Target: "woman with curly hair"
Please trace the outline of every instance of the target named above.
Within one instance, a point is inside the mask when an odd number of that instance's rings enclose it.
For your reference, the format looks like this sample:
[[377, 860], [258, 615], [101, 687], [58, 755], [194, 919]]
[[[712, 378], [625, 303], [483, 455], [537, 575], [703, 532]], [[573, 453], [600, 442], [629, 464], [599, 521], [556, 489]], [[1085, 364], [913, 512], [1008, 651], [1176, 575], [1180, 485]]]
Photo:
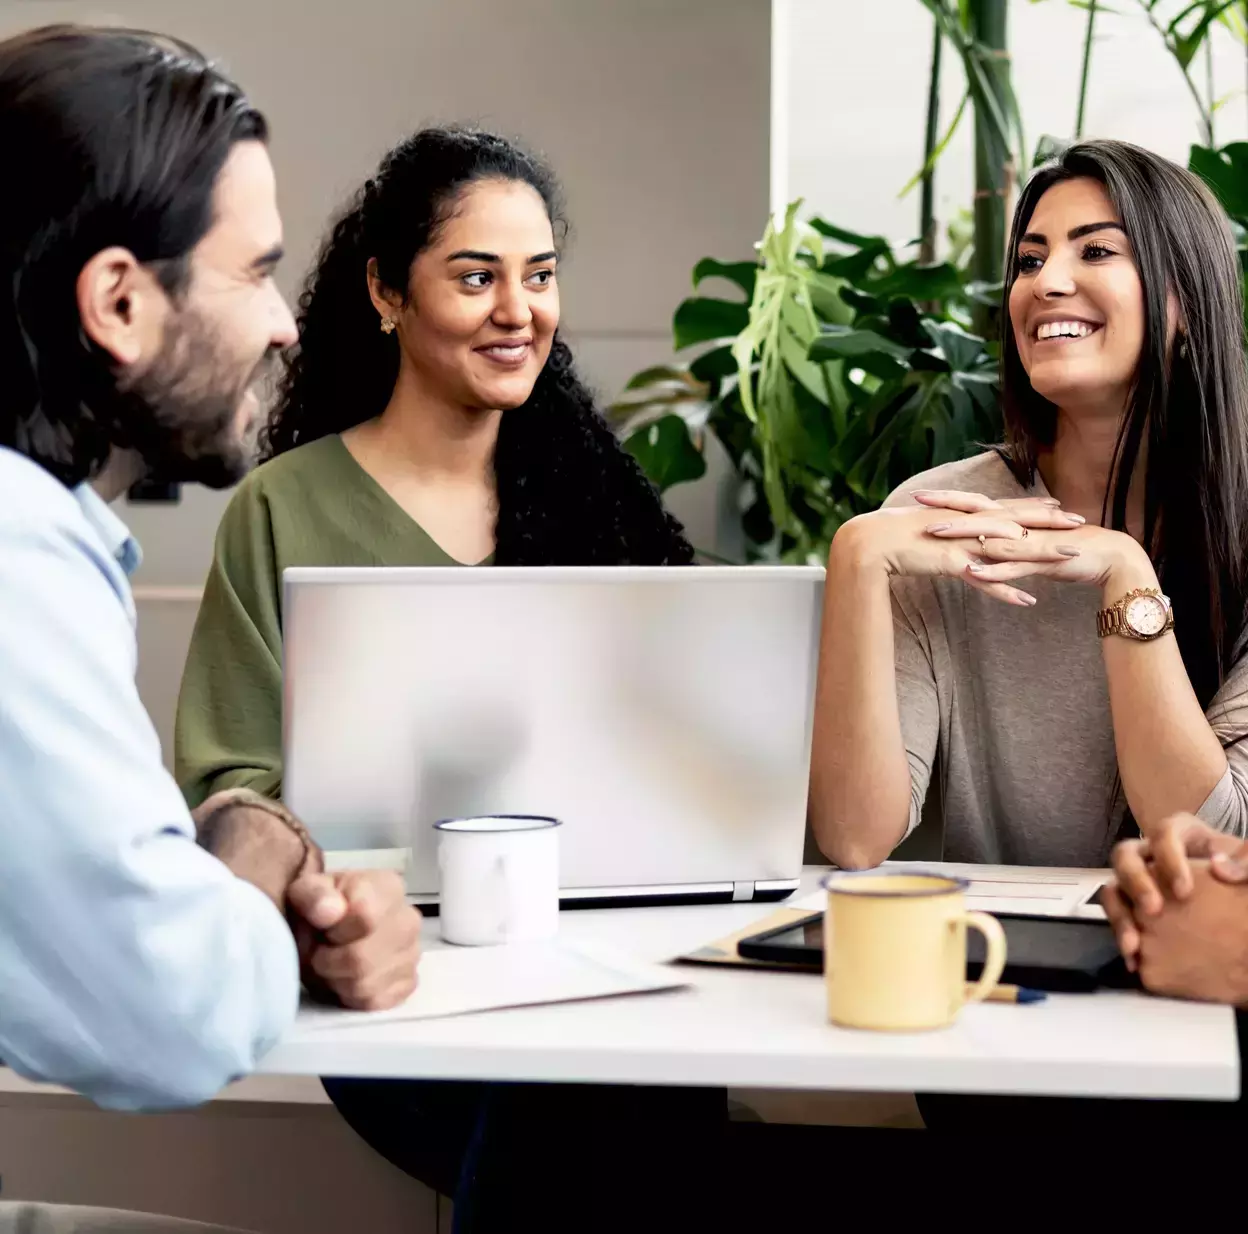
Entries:
[[550, 171], [506, 140], [484, 133], [436, 129], [417, 133], [393, 149], [334, 228], [300, 301], [301, 342], [289, 357], [278, 401], [263, 439], [266, 461], [239, 486], [222, 521], [179, 699], [176, 750], [178, 779], [193, 805], [221, 788], [240, 786], [280, 793], [281, 573], [287, 566], [604, 565], [689, 563], [694, 552], [639, 467], [604, 424], [559, 335], [558, 192]]
[[[239, 486], [224, 516], [182, 683], [175, 741], [177, 778], [192, 805], [221, 789], [243, 785], [274, 796], [281, 794], [281, 576], [287, 566], [605, 565], [690, 563], [694, 552], [641, 469], [604, 424], [559, 335], [558, 190], [550, 170], [508, 141], [482, 132], [430, 128], [392, 149], [335, 226], [299, 303], [300, 345], [291, 355], [262, 446], [266, 461]], [[499, 1170], [545, 1191], [541, 1169], [521, 1168], [538, 1104], [543, 1127], [577, 1127], [576, 1145], [560, 1145], [561, 1173], [575, 1160], [638, 1163], [632, 1132], [676, 1162], [693, 1121], [710, 1127], [724, 1122], [725, 1094], [555, 1088], [542, 1092], [473, 1085], [368, 1083], [345, 1080], [326, 1084], [348, 1121], [385, 1156], [444, 1192], [459, 1193], [463, 1218], [486, 1191], [500, 1205], [515, 1191], [499, 1183]], [[668, 1166], [648, 1150], [646, 1174]]]

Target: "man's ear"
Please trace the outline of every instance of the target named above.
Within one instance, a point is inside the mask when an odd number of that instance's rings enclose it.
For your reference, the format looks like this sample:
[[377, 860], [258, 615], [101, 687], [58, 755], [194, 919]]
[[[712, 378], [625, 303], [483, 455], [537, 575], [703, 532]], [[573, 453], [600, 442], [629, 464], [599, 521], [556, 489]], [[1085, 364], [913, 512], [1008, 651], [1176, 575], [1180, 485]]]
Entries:
[[169, 308], [168, 297], [156, 278], [126, 248], [112, 247], [98, 252], [81, 268], [76, 285], [76, 294], [81, 324], [88, 338], [111, 356], [119, 367], [130, 367], [141, 363], [154, 353], [159, 346]]

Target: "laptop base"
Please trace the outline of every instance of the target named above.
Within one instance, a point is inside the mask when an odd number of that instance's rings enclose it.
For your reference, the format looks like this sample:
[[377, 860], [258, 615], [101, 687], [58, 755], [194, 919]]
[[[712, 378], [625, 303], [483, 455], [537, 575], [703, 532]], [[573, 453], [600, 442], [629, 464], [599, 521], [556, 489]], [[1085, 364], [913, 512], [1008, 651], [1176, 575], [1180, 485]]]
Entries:
[[[799, 889], [800, 881], [796, 878], [747, 884], [737, 883], [718, 884], [702, 887], [608, 888], [565, 889], [560, 898], [560, 910], [657, 907], [745, 902], [774, 902], [786, 899]], [[407, 900], [427, 917], [439, 916], [438, 896], [427, 894], [409, 894]]]

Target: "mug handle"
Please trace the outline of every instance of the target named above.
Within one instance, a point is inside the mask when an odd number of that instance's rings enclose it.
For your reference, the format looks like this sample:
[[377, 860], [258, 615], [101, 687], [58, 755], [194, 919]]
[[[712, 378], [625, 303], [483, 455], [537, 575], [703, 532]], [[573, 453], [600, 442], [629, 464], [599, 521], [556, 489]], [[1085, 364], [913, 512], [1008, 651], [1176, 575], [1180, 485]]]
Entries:
[[987, 953], [980, 979], [966, 995], [966, 1002], [981, 1002], [998, 986], [1005, 966], [1007, 947], [1003, 929], [995, 917], [981, 911], [970, 911], [963, 914], [963, 919], [969, 928], [977, 929], [984, 937], [987, 949]]

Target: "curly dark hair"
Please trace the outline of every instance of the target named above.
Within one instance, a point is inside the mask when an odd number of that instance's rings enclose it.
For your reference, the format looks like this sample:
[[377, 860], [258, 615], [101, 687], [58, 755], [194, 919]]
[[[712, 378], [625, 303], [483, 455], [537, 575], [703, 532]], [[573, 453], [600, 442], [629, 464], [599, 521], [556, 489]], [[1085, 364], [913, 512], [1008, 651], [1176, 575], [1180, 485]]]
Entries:
[[[458, 128], [431, 128], [416, 133], [391, 150], [333, 227], [299, 302], [300, 344], [288, 355], [276, 405], [261, 440], [266, 459], [379, 416], [390, 400], [400, 367], [397, 338], [382, 333], [367, 288], [366, 269], [374, 258], [381, 283], [407, 297], [412, 261], [430, 244], [467, 187], [482, 180], [522, 181], [540, 194], [552, 223], [561, 224], [558, 186], [549, 168], [510, 141], [490, 133]], [[577, 375], [570, 350], [558, 335], [528, 401], [502, 415], [493, 460], [498, 505], [494, 561], [500, 565], [578, 565], [683, 564], [693, 562], [693, 548], [634, 458], [623, 449], [595, 407], [593, 396]]]

